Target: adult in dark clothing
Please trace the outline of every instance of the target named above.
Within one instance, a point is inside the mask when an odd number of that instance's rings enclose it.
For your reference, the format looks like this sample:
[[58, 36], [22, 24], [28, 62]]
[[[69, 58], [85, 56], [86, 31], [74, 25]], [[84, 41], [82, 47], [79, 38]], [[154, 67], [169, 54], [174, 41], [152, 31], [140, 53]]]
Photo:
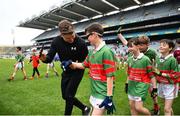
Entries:
[[[40, 54], [40, 59], [45, 63], [51, 63], [56, 53], [58, 54], [61, 62], [64, 61], [71, 60], [75, 62], [80, 62], [84, 61], [88, 53], [88, 50], [84, 40], [79, 37], [74, 31], [74, 27], [69, 21], [65, 20], [59, 22], [59, 26], [60, 36], [56, 37], [51, 44], [50, 50], [48, 51], [47, 55]], [[61, 86], [62, 96], [66, 103], [65, 107], [65, 111], [64, 114], [67, 115], [71, 115], [73, 107], [73, 105], [77, 106], [78, 108], [82, 110], [82, 114], [85, 115], [89, 115], [91, 108], [86, 106], [78, 100], [75, 96], [77, 89], [82, 79], [84, 72], [84, 70], [76, 69], [78, 70], [73, 70], [69, 68], [70, 69], [63, 70], [62, 75]]]

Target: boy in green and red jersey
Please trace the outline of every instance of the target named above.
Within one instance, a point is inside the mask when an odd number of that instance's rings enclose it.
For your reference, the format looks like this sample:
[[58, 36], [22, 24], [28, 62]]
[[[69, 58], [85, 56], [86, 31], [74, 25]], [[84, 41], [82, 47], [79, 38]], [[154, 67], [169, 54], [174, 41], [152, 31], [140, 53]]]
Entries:
[[174, 51], [174, 56], [176, 59], [178, 63], [180, 69], [180, 39], [179, 37], [176, 41], [177, 46], [175, 50]]
[[[142, 36], [138, 37], [140, 44], [139, 43], [139, 48], [140, 52], [144, 54], [145, 55], [150, 59], [150, 60], [152, 64], [155, 59], [157, 55], [156, 51], [154, 49], [150, 48], [149, 47], [150, 39], [146, 36]], [[154, 115], [158, 115], [160, 112], [160, 106], [158, 104], [158, 100], [156, 96], [153, 97], [151, 96], [153, 100], [154, 107], [153, 109], [153, 113]], [[119, 31], [118, 36], [120, 40], [121, 40], [124, 45], [127, 45], [128, 43], [128, 42]], [[151, 86], [149, 90], [150, 94], [151, 93], [153, 89], [152, 88]], [[156, 89], [155, 91], [157, 91]]]
[[[176, 59], [178, 63], [179, 69], [180, 71], [180, 38], [177, 38], [176, 41], [177, 46], [175, 50], [174, 51], [174, 56]], [[178, 81], [179, 81], [180, 84], [180, 77]], [[180, 91], [180, 86], [179, 88], [179, 93]]]
[[[140, 44], [140, 40], [138, 39], [134, 39], [130, 41], [132, 42], [128, 42], [128, 51], [132, 53], [132, 56], [129, 57], [127, 61], [128, 65], [128, 94], [129, 102], [131, 110], [131, 115], [136, 115], [140, 114], [147, 115], [151, 115], [151, 114], [148, 109], [143, 106], [143, 102], [145, 101], [148, 91], [148, 89], [150, 85], [150, 83], [152, 83], [153, 89], [157, 89], [156, 86], [156, 81], [153, 75], [151, 62], [147, 56], [145, 56], [142, 52], [141, 54], [139, 48]], [[155, 96], [155, 91], [152, 91], [151, 95]]]
[[89, 51], [89, 53], [87, 57], [83, 63], [79, 63], [73, 62], [72, 65], [69, 66], [74, 69], [78, 68], [83, 69], [85, 68], [89, 68], [90, 81], [91, 85], [91, 91], [90, 102], [93, 107], [93, 110], [92, 115], [103, 115], [106, 109], [108, 114], [111, 114], [115, 108], [113, 103], [112, 100], [114, 84], [113, 82], [114, 82], [116, 68], [115, 64], [116, 60], [115, 55], [111, 49], [107, 46], [103, 40], [102, 36], [104, 31], [102, 25], [101, 25], [98, 23], [94, 23], [92, 24], [86, 28], [85, 32], [90, 43], [90, 44], [94, 46], [94, 49]]
[[160, 41], [160, 49], [159, 47], [160, 56], [156, 58], [155, 66], [154, 71], [156, 75], [156, 79], [158, 83], [158, 96], [164, 99], [165, 101], [164, 110], [164, 114], [167, 115], [172, 115], [173, 113], [172, 107], [173, 101], [173, 99], [177, 97], [178, 95], [178, 81], [177, 81], [180, 76], [177, 60], [175, 59], [171, 53], [173, 50], [175, 46], [175, 45], [172, 40], [166, 39], [164, 39]]
[[21, 70], [22, 71], [24, 76], [23, 80], [27, 80], [26, 72], [24, 66], [24, 61], [25, 57], [22, 53], [21, 47], [16, 47], [16, 51], [17, 55], [15, 57], [16, 61], [17, 61], [14, 65], [14, 71], [12, 75], [8, 80], [9, 81], [15, 80], [14, 79], [14, 78], [16, 74], [16, 73], [20, 68]]

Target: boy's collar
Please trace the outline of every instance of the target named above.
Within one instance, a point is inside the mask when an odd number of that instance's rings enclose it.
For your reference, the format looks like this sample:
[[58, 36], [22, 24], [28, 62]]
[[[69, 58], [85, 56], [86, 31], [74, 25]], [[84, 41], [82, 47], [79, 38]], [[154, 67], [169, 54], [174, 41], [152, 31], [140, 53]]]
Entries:
[[105, 44], [105, 42], [103, 40], [96, 49], [94, 49], [95, 52], [99, 51]]
[[149, 46], [146, 51], [145, 50], [144, 54], [149, 50]]
[[145, 54], [141, 53], [136, 57], [138, 58], [134, 58], [134, 54], [133, 56], [133, 60], [137, 60], [141, 59], [144, 55]]
[[167, 55], [166, 57], [162, 57], [162, 55], [160, 55], [160, 62], [163, 62], [170, 57], [174, 55], [172, 54]]

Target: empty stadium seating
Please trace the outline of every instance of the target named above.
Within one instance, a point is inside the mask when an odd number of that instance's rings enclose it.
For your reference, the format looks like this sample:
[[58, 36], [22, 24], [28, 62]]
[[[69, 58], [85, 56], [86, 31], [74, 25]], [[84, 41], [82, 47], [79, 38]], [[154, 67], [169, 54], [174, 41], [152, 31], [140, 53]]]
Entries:
[[[180, 11], [178, 11], [178, 9], [180, 5], [180, 1], [176, 0], [168, 0], [168, 1], [158, 4], [142, 7], [144, 6], [140, 6], [139, 8], [128, 11], [121, 12], [116, 14], [105, 16], [96, 19], [92, 19], [88, 21], [82, 22], [75, 24], [76, 32], [85, 39], [84, 36], [84, 30], [86, 26], [93, 22], [99, 22], [103, 25], [105, 30], [104, 39], [110, 43], [116, 42], [118, 40], [116, 30], [121, 26], [123, 27], [122, 30], [123, 35], [128, 39], [129, 38], [136, 37], [140, 35], [146, 34], [150, 37], [152, 41], [156, 39], [156, 38], [169, 37], [174, 39], [180, 36], [179, 26], [180, 22], [179, 20], [180, 16]], [[47, 43], [47, 49], [49, 45], [50, 47], [51, 40], [55, 37], [59, 35], [59, 33], [58, 28], [52, 30], [46, 31], [40, 35], [33, 39], [37, 42], [39, 46], [43, 43]]]

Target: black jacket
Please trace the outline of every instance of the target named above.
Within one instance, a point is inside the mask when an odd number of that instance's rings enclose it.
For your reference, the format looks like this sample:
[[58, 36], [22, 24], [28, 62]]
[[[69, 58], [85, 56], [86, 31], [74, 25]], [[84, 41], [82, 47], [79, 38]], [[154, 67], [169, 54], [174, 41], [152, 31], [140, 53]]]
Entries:
[[56, 53], [58, 53], [59, 57], [61, 62], [65, 60], [71, 60], [75, 62], [77, 61], [79, 62], [83, 62], [85, 59], [88, 53], [87, 45], [86, 44], [84, 40], [82, 39], [81, 39], [77, 34], [73, 43], [71, 43], [65, 42], [62, 37], [58, 36], [59, 37], [54, 38], [49, 51], [48, 52], [46, 56], [46, 61], [45, 59], [44, 63], [50, 63], [53, 59]]

